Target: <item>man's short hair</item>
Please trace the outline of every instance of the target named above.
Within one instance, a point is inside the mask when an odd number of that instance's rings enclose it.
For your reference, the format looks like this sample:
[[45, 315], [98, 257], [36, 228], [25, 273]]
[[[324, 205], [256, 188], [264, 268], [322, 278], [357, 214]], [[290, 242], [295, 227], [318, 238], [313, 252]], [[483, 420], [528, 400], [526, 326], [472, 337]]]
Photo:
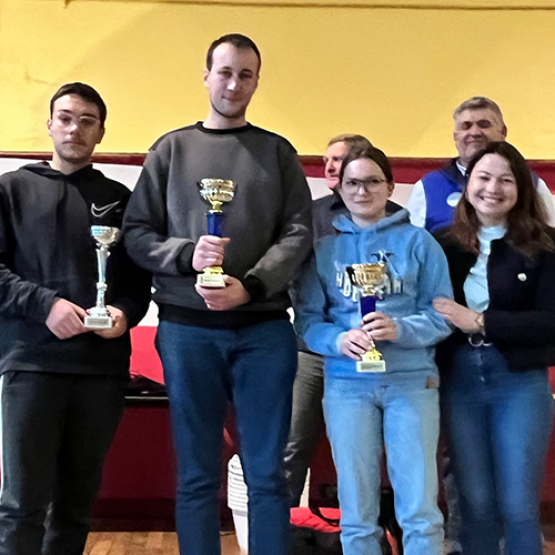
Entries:
[[52, 97], [50, 101], [50, 117], [52, 117], [54, 105], [55, 101], [64, 96], [72, 94], [77, 95], [87, 102], [97, 105], [101, 125], [104, 126], [107, 114], [107, 110], [106, 105], [98, 92], [92, 86], [79, 82], [78, 82], [64, 84]]
[[489, 98], [480, 96], [475, 96], [467, 100], [466, 100], [456, 108], [453, 114], [453, 119], [456, 120], [459, 115], [466, 110], [488, 109], [497, 115], [500, 121], [501, 125], [505, 125], [503, 115], [498, 104]]
[[206, 57], [206, 69], [211, 70], [213, 63], [213, 52], [218, 46], [225, 43], [229, 43], [238, 49], [252, 49], [258, 58], [258, 71], [260, 71], [261, 65], [261, 55], [259, 50], [253, 40], [246, 36], [238, 33], [232, 33], [224, 35], [212, 43], [209, 48]]
[[341, 142], [345, 143], [350, 147], [356, 146], [358, 148], [371, 147], [373, 146], [369, 140], [365, 137], [361, 135], [357, 134], [341, 134], [336, 136], [329, 140], [327, 146], [328, 148], [334, 144]]

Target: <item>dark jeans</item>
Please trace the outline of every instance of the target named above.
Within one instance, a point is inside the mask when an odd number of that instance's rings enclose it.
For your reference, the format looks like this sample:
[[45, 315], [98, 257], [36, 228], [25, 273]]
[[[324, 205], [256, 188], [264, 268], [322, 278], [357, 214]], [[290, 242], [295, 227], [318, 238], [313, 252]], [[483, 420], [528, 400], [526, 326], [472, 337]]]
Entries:
[[2, 474], [2, 485], [0, 493], [0, 555], [82, 555], [89, 528], [89, 516], [101, 481], [103, 460], [116, 431], [124, 406], [125, 381], [115, 377], [29, 372], [8, 372], [2, 375], [0, 383]]
[[472, 347], [466, 344], [457, 351], [451, 373], [444, 379], [442, 387], [442, 407], [445, 427], [449, 442], [456, 483], [459, 490], [463, 527], [461, 534], [464, 555], [494, 555], [499, 553], [499, 539], [505, 538], [505, 555], [542, 555], [542, 542], [539, 521], [540, 492], [544, 467], [553, 421], [553, 400], [546, 369], [512, 372], [503, 356], [494, 346]]
[[322, 402], [324, 390], [323, 357], [317, 354], [302, 352], [298, 352], [298, 367], [293, 388], [293, 399], [291, 429], [288, 441], [285, 450], [285, 474], [291, 496], [291, 506], [295, 507], [299, 505], [306, 478], [307, 472], [318, 444], [319, 439], [325, 429]]
[[288, 554], [289, 503], [283, 471], [283, 452], [290, 428], [292, 389], [296, 366], [296, 343], [291, 324], [283, 319], [236, 329], [218, 329], [187, 326], [165, 321], [160, 322], [156, 342], [163, 364], [171, 411], [174, 442], [177, 454], [178, 472], [176, 524], [181, 555], [218, 555], [220, 551], [218, 508], [218, 492], [220, 487], [222, 442], [224, 421], [229, 401], [234, 403], [245, 480], [248, 487], [249, 555], [284, 555]]

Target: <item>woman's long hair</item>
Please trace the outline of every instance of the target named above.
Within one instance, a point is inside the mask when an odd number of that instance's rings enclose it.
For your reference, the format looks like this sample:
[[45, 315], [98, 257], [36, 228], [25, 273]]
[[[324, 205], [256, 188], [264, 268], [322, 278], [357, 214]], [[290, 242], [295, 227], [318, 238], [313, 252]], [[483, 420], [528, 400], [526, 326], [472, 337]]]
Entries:
[[[531, 258], [541, 251], [555, 250], [555, 246], [547, 230], [547, 213], [537, 194], [531, 171], [523, 157], [515, 147], [505, 141], [491, 143], [473, 157], [468, 166], [466, 174], [468, 181], [478, 161], [488, 154], [497, 154], [507, 160], [516, 181], [517, 193], [517, 200], [515, 205], [509, 212], [507, 216], [507, 229], [505, 238], [517, 251]], [[455, 238], [465, 249], [478, 255], [480, 248], [478, 235], [481, 225], [475, 209], [468, 200], [466, 188], [455, 211], [452, 233]]]

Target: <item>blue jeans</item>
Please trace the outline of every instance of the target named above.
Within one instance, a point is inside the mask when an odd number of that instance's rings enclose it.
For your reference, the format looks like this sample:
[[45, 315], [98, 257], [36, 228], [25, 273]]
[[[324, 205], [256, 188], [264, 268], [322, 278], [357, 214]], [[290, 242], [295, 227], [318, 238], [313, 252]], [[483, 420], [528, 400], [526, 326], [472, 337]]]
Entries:
[[439, 431], [439, 403], [437, 386], [427, 387], [426, 379], [384, 386], [371, 384], [362, 378], [331, 378], [325, 377], [324, 414], [338, 476], [338, 491], [341, 510], [342, 545], [345, 555], [381, 555], [380, 541], [382, 530], [378, 523], [380, 507], [381, 463], [384, 444], [387, 456], [387, 468], [394, 491], [396, 516], [403, 530], [403, 540], [406, 555], [442, 555], [443, 517], [437, 506], [438, 484], [436, 456]]
[[553, 401], [547, 373], [544, 369], [513, 372], [500, 352], [493, 346], [472, 347], [464, 344], [455, 354], [454, 363], [442, 386], [442, 408], [456, 482], [459, 490], [463, 527], [461, 534], [461, 541], [465, 555], [494, 555], [499, 553], [499, 539], [505, 537], [505, 555], [542, 555], [542, 542], [539, 521], [540, 492], [546, 455], [553, 422]]
[[178, 477], [176, 508], [176, 524], [181, 555], [218, 555], [220, 551], [218, 491], [220, 487], [223, 427], [229, 401], [234, 403], [245, 480], [248, 487], [249, 551], [252, 555], [286, 555], [288, 551], [289, 501], [282, 469], [283, 453], [290, 427], [292, 389], [296, 366], [296, 343], [291, 324], [284, 319], [236, 329], [218, 329], [187, 326], [166, 321], [160, 322], [156, 342], [162, 360], [170, 404], [174, 443], [177, 455]]

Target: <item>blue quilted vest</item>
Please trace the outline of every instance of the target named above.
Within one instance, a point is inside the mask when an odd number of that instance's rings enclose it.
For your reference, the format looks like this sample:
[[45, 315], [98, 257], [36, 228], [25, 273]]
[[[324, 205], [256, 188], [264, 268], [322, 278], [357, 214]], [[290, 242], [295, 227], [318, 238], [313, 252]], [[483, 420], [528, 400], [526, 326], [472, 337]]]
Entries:
[[441, 169], [425, 175], [422, 179], [426, 201], [426, 211], [425, 228], [432, 233], [451, 224], [453, 220], [455, 207], [462, 193], [463, 188], [466, 182], [465, 178], [456, 165], [456, 159], [453, 159], [448, 165]]

